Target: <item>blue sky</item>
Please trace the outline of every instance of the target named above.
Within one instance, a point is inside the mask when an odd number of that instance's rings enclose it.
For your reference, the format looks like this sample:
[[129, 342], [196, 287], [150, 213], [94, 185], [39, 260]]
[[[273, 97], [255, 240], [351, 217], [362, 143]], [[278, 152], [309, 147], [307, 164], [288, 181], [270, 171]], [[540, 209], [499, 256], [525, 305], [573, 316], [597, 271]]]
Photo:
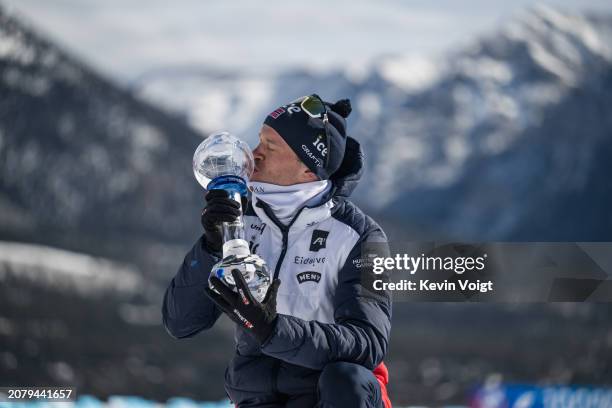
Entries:
[[522, 10], [537, 4], [546, 4], [568, 11], [598, 10], [612, 13], [612, 2], [600, 0], [564, 0], [535, 2], [526, 0], [499, 1], [495, 0], [462, 1], [450, 0], [410, 1], [389, 0], [373, 1], [356, 0], [350, 1], [311, 0], [307, 2], [277, 1], [256, 2], [244, 0], [224, 1], [181, 0], [172, 2], [165, 0], [0, 0], [5, 7], [26, 19], [48, 35], [104, 73], [121, 81], [128, 81], [150, 70], [165, 67], [196, 66], [200, 65], [265, 72], [296, 66], [319, 68], [364, 64], [380, 55], [393, 54], [424, 56], [435, 55], [459, 46], [478, 35], [492, 30]]

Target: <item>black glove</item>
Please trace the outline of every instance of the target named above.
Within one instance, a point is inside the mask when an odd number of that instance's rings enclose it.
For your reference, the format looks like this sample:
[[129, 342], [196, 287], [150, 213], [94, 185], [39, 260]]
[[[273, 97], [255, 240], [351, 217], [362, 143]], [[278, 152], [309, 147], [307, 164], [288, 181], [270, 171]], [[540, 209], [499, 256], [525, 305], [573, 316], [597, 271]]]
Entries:
[[[280, 280], [276, 278], [269, 287], [264, 299], [261, 303], [254, 299], [248, 288], [248, 286], [239, 270], [234, 268], [231, 273], [236, 283], [238, 293], [234, 292], [229, 288], [219, 279], [215, 277], [211, 277], [209, 283], [210, 288], [205, 289], [209, 297], [235, 322], [253, 334], [261, 344], [269, 337], [273, 330], [277, 315], [276, 310], [276, 298]], [[211, 289], [213, 289], [220, 293], [217, 293]]]
[[[201, 222], [204, 229], [207, 243], [209, 250], [215, 253], [221, 252], [223, 243], [222, 222], [233, 222], [241, 215], [240, 204], [229, 197], [228, 192], [224, 190], [214, 189], [208, 192], [205, 197], [207, 205], [203, 210], [201, 216]], [[243, 199], [243, 207], [246, 207], [246, 200]]]

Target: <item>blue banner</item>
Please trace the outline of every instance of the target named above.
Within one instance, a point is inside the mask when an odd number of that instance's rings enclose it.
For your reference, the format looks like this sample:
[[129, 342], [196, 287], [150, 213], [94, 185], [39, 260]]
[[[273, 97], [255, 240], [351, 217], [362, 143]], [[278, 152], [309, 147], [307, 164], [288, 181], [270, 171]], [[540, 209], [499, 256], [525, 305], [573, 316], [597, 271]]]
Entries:
[[501, 385], [497, 386], [486, 386], [479, 389], [475, 394], [471, 404], [471, 408], [612, 408], [612, 388], [604, 388], [568, 386], [543, 387], [524, 385]]

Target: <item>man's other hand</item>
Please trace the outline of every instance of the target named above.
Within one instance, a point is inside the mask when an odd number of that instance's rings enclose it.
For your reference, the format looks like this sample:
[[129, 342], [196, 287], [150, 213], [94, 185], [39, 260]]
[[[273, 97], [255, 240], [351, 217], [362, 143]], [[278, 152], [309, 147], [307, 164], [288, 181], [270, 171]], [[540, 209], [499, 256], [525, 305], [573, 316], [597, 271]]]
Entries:
[[263, 343], [273, 331], [277, 316], [276, 309], [276, 298], [280, 280], [276, 278], [269, 287], [265, 297], [261, 303], [256, 300], [252, 295], [244, 278], [238, 269], [232, 269], [232, 275], [236, 283], [237, 293], [228, 288], [221, 280], [215, 277], [211, 277], [209, 283], [210, 288], [205, 289], [208, 295], [230, 318], [255, 336], [260, 343]]
[[240, 207], [240, 203], [230, 198], [226, 190], [213, 189], [208, 192], [205, 197], [206, 202], [206, 206], [203, 210], [201, 216], [201, 222], [205, 232], [206, 240], [209, 250], [216, 253], [221, 252], [223, 243], [223, 235], [221, 225], [224, 222], [234, 222], [241, 214]]

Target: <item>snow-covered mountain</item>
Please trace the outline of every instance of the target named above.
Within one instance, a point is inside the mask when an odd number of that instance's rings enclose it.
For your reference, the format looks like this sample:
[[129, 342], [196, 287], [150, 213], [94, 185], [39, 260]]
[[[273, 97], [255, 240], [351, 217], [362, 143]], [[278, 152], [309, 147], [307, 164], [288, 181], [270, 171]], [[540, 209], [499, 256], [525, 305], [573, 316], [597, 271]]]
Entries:
[[44, 246], [0, 241], [0, 282], [18, 280], [48, 288], [53, 288], [59, 291], [78, 293], [83, 296], [100, 296], [107, 292], [117, 293], [126, 296], [139, 294], [144, 295], [151, 292], [151, 283], [144, 280], [141, 273], [133, 267], [121, 264], [105, 259]]
[[[199, 112], [223, 112], [219, 125], [231, 128], [253, 144], [256, 139], [257, 130], [266, 114], [279, 104], [315, 91], [330, 100], [350, 96], [355, 108], [349, 122], [349, 131], [365, 145], [369, 169], [355, 196], [361, 204], [388, 216], [435, 231], [433, 236], [472, 239], [543, 239], [592, 240], [612, 238], [612, 220], [608, 214], [612, 199], [612, 189], [606, 179], [611, 148], [612, 82], [612, 18], [604, 16], [569, 15], [547, 7], [539, 7], [523, 13], [498, 29], [441, 57], [429, 59], [387, 55], [366, 67], [348, 67], [345, 71], [321, 72], [290, 71], [275, 77], [252, 77], [236, 73], [216, 82], [214, 76], [202, 72], [188, 76], [155, 74], [136, 83], [135, 88], [144, 98], [161, 101], [181, 111], [197, 126]], [[157, 92], [181, 83], [189, 95], [177, 103], [171, 92]], [[246, 83], [260, 83], [256, 91], [247, 92]], [[210, 83], [215, 83], [213, 94], [206, 93]], [[266, 93], [264, 83], [272, 86]]]
[[120, 88], [0, 9], [0, 166], [0, 233], [6, 237], [30, 240], [82, 247], [88, 237], [97, 239], [122, 237], [124, 242], [142, 239], [173, 241], [191, 240], [199, 229], [197, 219], [199, 208], [202, 204], [201, 189], [194, 180], [191, 169], [192, 153], [202, 137], [181, 120], [137, 99], [128, 91]]

